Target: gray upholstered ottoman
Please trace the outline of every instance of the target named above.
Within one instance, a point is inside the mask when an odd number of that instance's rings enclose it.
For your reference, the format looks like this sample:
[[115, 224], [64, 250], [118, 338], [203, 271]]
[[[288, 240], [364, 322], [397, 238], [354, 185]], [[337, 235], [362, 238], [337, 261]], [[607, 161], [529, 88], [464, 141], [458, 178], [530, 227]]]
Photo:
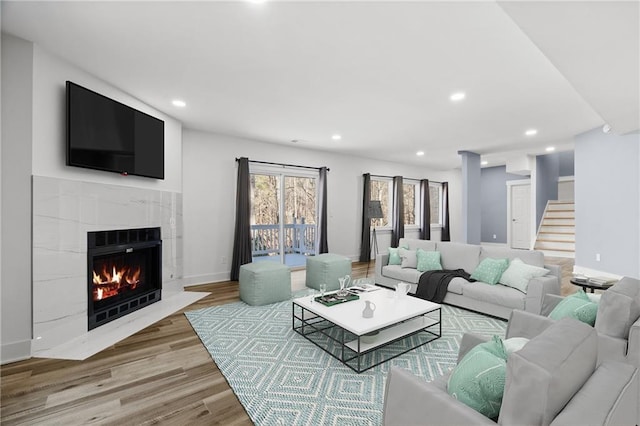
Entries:
[[332, 290], [339, 289], [339, 283], [338, 278], [351, 274], [351, 260], [341, 255], [327, 253], [314, 256], [307, 257], [306, 262], [306, 286], [312, 288], [319, 290], [319, 285], [325, 282], [327, 290]]
[[290, 299], [291, 295], [291, 274], [290, 270], [287, 266], [277, 263], [265, 261], [246, 264], [240, 267], [239, 277], [240, 299], [251, 306], [264, 305]]

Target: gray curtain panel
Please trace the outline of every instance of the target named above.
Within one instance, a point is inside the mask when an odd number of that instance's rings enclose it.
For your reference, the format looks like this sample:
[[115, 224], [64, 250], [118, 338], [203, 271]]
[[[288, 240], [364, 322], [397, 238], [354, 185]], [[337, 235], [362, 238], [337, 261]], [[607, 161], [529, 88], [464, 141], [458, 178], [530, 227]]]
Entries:
[[369, 214], [369, 207], [371, 195], [370, 190], [370, 174], [368, 173], [363, 174], [364, 185], [363, 192], [362, 224], [361, 244], [360, 257], [359, 262], [369, 262], [371, 257], [371, 251], [370, 230], [371, 226]]
[[441, 237], [441, 241], [450, 241], [450, 235], [449, 212], [449, 195], [448, 182], [443, 182], [443, 203], [442, 207], [444, 211], [443, 216], [443, 224]]
[[251, 242], [250, 221], [250, 215], [251, 211], [250, 204], [250, 188], [249, 161], [247, 157], [243, 157], [238, 160], [237, 192], [236, 197], [236, 214], [234, 240], [233, 253], [230, 279], [238, 281], [240, 266], [252, 262]]
[[391, 242], [391, 247], [398, 247], [399, 240], [404, 237], [404, 211], [403, 188], [403, 180], [402, 176], [395, 176], [393, 179], [393, 206], [394, 212]]
[[318, 254], [328, 253], [327, 226], [327, 167], [321, 167], [319, 170], [319, 210], [318, 233]]
[[420, 232], [420, 239], [426, 240], [430, 240], [431, 235], [430, 232], [431, 215], [430, 214], [430, 204], [429, 179], [422, 179], [420, 183], [420, 189], [422, 201], [422, 213], [421, 222], [422, 224]]

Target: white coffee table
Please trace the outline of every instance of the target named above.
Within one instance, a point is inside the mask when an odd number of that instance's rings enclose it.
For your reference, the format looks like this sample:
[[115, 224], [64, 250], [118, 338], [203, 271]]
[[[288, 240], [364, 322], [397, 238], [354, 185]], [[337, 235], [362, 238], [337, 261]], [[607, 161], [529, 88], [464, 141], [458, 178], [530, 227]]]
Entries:
[[[326, 306], [314, 300], [312, 296], [306, 296], [294, 299], [292, 303], [292, 324], [294, 330], [355, 371], [360, 373], [441, 337], [441, 305], [408, 295], [397, 297], [394, 291], [383, 288], [374, 291], [360, 294], [360, 299], [331, 306]], [[389, 345], [420, 333], [423, 334], [408, 346], [395, 350]], [[362, 313], [365, 306], [365, 299], [375, 303], [376, 309], [372, 318], [363, 318]], [[365, 334], [379, 333], [370, 340]], [[386, 347], [385, 351], [378, 350]]]

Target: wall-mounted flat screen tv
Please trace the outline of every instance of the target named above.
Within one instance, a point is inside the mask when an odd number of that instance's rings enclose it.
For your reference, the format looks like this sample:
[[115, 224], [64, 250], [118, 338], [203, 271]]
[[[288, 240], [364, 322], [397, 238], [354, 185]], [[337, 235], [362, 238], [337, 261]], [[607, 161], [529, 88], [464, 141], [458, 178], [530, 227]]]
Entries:
[[164, 179], [164, 121], [151, 116], [67, 80], [66, 85], [67, 115], [67, 165], [160, 179]]

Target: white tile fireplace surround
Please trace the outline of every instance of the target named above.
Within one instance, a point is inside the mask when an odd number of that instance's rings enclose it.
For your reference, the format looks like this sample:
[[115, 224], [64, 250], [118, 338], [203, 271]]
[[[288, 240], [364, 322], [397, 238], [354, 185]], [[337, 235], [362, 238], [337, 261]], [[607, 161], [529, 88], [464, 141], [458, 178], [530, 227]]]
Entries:
[[[32, 253], [33, 271], [33, 329], [32, 356], [51, 356], [60, 348], [65, 348], [78, 341], [99, 343], [107, 346], [146, 326], [149, 321], [161, 314], [165, 316], [193, 302], [194, 296], [185, 297], [180, 279], [182, 275], [182, 195], [178, 193], [37, 176], [33, 176], [32, 187], [33, 207], [33, 249]], [[163, 291], [161, 301], [112, 322], [109, 327], [103, 326], [87, 332], [88, 291], [87, 286], [87, 231], [94, 231], [152, 227], [160, 226], [163, 241], [162, 258]], [[90, 354], [93, 349], [84, 347], [80, 352]]]

